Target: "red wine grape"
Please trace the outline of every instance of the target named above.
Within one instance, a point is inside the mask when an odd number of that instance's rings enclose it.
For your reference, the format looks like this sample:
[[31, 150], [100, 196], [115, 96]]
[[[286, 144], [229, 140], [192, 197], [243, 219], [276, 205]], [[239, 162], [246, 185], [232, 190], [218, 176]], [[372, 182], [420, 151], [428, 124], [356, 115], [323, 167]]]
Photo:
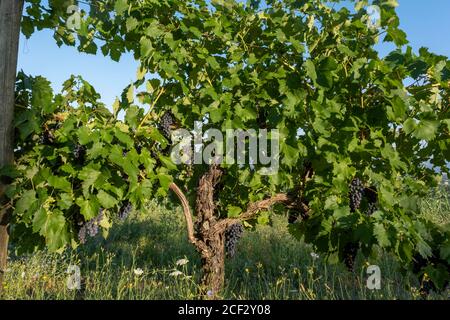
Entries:
[[244, 230], [243, 226], [240, 222], [232, 225], [226, 230], [225, 235], [225, 247], [227, 256], [231, 258], [235, 255], [237, 242], [239, 241], [243, 234]]

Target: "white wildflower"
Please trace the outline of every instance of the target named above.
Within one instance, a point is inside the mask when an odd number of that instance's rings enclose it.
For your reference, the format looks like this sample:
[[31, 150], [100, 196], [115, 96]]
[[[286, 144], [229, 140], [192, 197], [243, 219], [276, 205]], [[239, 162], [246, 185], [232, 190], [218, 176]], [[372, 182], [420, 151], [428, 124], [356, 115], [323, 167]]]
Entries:
[[140, 268], [136, 268], [138, 269], [134, 269], [134, 274], [137, 276], [139, 276], [143, 274], [145, 272]]
[[181, 259], [177, 261], [176, 260], [176, 265], [178, 266], [182, 266], [187, 264], [188, 262], [189, 264], [189, 260], [187, 259]]
[[177, 270], [175, 271], [174, 271], [168, 275], [175, 277], [179, 276], [183, 274], [181, 271]]
[[310, 254], [313, 259], [315, 260], [319, 258], [319, 255], [317, 253], [311, 252], [311, 254]]

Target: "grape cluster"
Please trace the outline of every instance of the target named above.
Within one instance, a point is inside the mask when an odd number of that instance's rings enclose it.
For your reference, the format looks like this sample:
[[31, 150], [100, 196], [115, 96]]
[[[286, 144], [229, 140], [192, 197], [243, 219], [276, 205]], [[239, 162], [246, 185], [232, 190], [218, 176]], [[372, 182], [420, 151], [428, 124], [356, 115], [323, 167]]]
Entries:
[[129, 213], [133, 210], [133, 206], [132, 205], [129, 201], [124, 201], [119, 211], [118, 216], [121, 221], [123, 221], [128, 217]]
[[369, 203], [368, 206], [368, 208], [366, 212], [367, 216], [372, 216], [378, 209], [378, 207], [376, 203]]
[[86, 150], [85, 147], [79, 144], [76, 144], [73, 150], [73, 155], [76, 161], [81, 164], [84, 162], [86, 154]]
[[42, 144], [47, 145], [51, 145], [54, 143], [55, 139], [53, 132], [49, 130], [45, 130], [42, 134], [39, 139], [39, 143]]
[[100, 223], [103, 219], [103, 209], [100, 209], [98, 215], [92, 219], [84, 223], [81, 227], [78, 234], [79, 241], [83, 244], [86, 243], [87, 237], [87, 236], [91, 237], [95, 237], [98, 233]]
[[239, 241], [243, 234], [244, 230], [243, 225], [240, 223], [235, 223], [228, 228], [225, 233], [225, 247], [227, 256], [231, 258], [235, 255], [237, 242]]
[[360, 207], [364, 192], [364, 187], [362, 181], [358, 178], [354, 178], [356, 179], [353, 179], [350, 185], [350, 190], [349, 194], [350, 202], [350, 208], [351, 212], [354, 212]]
[[374, 212], [378, 210], [378, 208], [377, 204], [378, 198], [376, 190], [376, 187], [372, 187], [370, 188], [366, 188], [364, 192], [365, 195], [367, 199], [368, 207], [366, 214], [369, 216], [373, 215]]
[[171, 135], [171, 127], [174, 123], [174, 118], [171, 112], [170, 111], [166, 111], [161, 117], [159, 125], [162, 131], [164, 136], [168, 139], [170, 139]]
[[288, 223], [291, 224], [295, 223], [297, 220], [300, 214], [299, 215], [299, 211], [295, 210], [290, 210], [288, 217]]
[[348, 242], [344, 248], [343, 255], [344, 260], [343, 258], [344, 263], [349, 271], [353, 272], [354, 270], [354, 266], [358, 250], [358, 246], [359, 247], [357, 243], [350, 242], [349, 244]]

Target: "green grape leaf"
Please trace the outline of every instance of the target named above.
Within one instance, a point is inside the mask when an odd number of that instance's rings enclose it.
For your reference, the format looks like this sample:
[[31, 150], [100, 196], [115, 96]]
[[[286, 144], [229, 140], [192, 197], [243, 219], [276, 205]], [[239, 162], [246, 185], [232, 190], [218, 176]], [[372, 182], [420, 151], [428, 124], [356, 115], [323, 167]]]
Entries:
[[119, 201], [108, 193], [102, 190], [100, 190], [97, 195], [97, 198], [101, 206], [106, 209], [109, 209], [117, 205]]

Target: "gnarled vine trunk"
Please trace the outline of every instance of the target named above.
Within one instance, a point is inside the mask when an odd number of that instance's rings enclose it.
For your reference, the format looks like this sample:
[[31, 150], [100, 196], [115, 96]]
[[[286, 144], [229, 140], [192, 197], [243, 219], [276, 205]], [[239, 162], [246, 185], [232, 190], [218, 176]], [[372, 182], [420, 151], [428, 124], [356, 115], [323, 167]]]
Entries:
[[225, 274], [225, 261], [224, 238], [224, 233], [216, 235], [215, 239], [211, 239], [208, 243], [209, 250], [206, 254], [202, 255], [202, 268], [201, 291], [202, 297], [208, 299], [214, 299], [219, 296], [224, 286]]
[[197, 219], [197, 238], [207, 247], [200, 250], [202, 264], [201, 297], [208, 299], [216, 299], [220, 294], [224, 284], [225, 261], [224, 244], [224, 230], [217, 230], [218, 217], [216, 215], [216, 207], [214, 201], [214, 196], [215, 188], [221, 177], [222, 172], [218, 167], [213, 165], [202, 177], [199, 182], [197, 193], [196, 205]]
[[[23, 0], [0, 0], [0, 167], [9, 164], [13, 162], [13, 124], [14, 102], [14, 91], [16, 75], [20, 24], [23, 6]], [[4, 194], [5, 186], [0, 180], [0, 292], [2, 291], [3, 285], [3, 276], [6, 269], [8, 252], [8, 244], [9, 240], [8, 227], [10, 211], [5, 204]]]
[[267, 210], [276, 203], [283, 203], [286, 207], [297, 210], [301, 214], [302, 218], [306, 218], [309, 212], [309, 207], [300, 198], [290, 195], [282, 193], [274, 195], [269, 198], [252, 203], [250, 203], [245, 212], [236, 218], [226, 218], [220, 219], [219, 215], [216, 209], [214, 198], [215, 189], [222, 175], [222, 171], [218, 166], [212, 165], [206, 173], [200, 179], [197, 191], [196, 206], [197, 219], [194, 227], [193, 219], [188, 201], [184, 194], [175, 183], [170, 184], [170, 188], [178, 196], [181, 201], [187, 224], [188, 238], [190, 242], [194, 245], [201, 256], [202, 268], [202, 276], [200, 286], [200, 297], [203, 299], [216, 299], [220, 298], [224, 286], [225, 274], [225, 250], [224, 243], [226, 230], [232, 225], [241, 221], [253, 219], [260, 210]]

